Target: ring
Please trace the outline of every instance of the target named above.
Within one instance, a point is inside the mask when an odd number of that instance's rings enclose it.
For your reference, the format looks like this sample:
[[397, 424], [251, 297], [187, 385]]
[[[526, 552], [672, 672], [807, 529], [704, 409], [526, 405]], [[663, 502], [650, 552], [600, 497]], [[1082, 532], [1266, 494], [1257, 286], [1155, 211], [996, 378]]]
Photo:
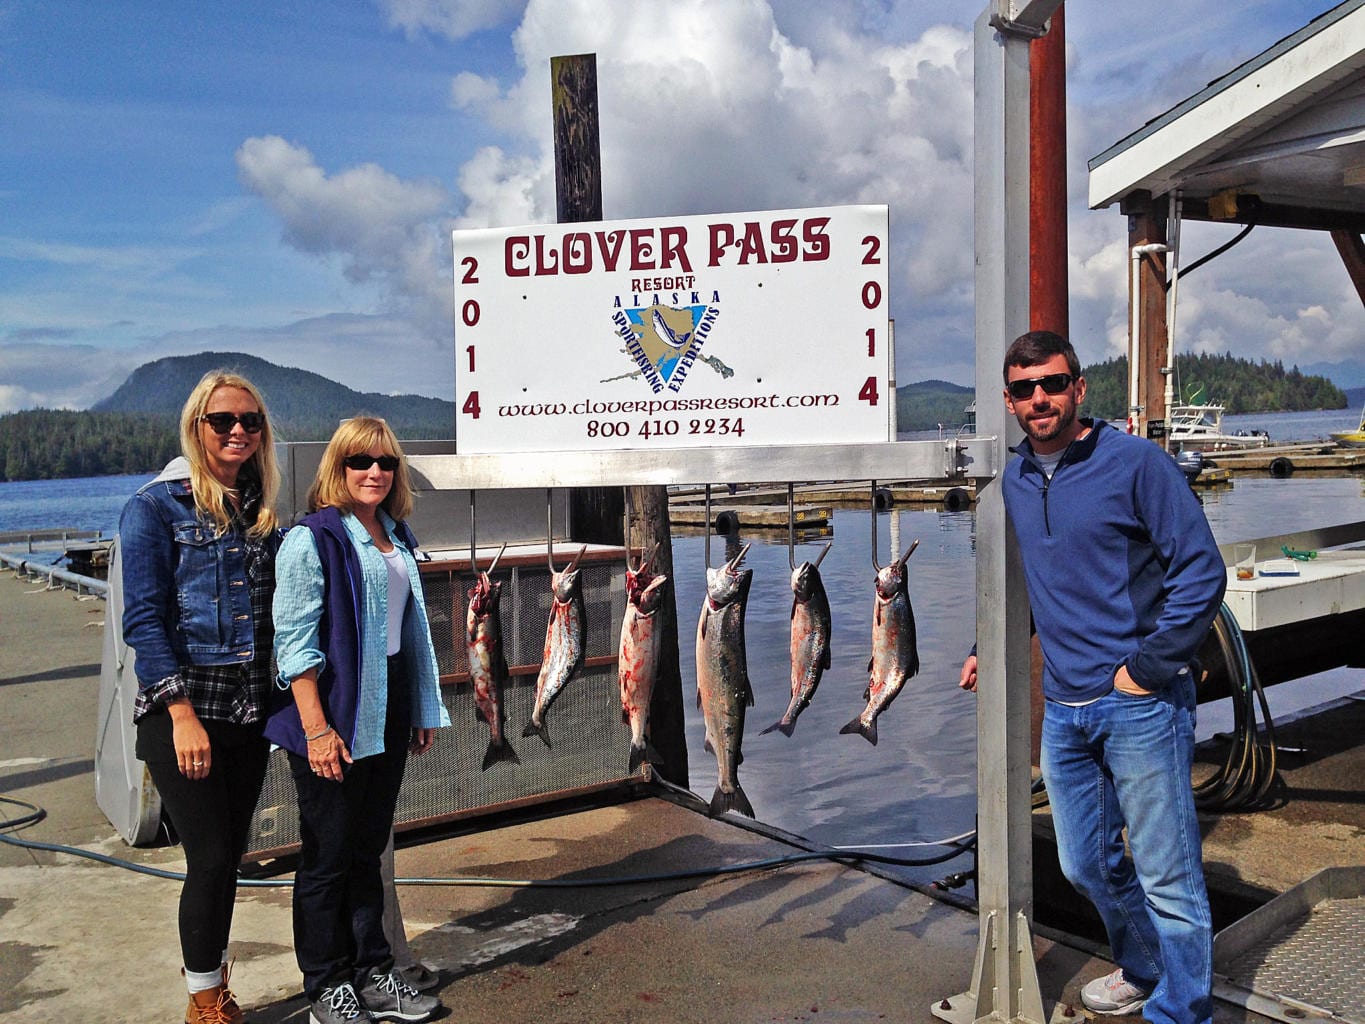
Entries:
[[203, 766], [204, 762], [202, 761], [193, 761], [191, 766], [198, 767]]

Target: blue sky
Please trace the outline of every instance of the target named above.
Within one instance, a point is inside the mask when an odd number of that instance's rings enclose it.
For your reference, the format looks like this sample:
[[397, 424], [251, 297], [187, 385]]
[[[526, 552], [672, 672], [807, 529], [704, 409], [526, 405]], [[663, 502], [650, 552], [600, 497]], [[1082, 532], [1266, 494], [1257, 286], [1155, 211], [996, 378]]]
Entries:
[[[175, 4], [129, 0], [0, 0], [0, 413], [39, 405], [82, 408], [109, 394], [135, 366], [164, 355], [235, 350], [323, 373], [357, 389], [453, 397], [449, 230], [554, 220], [547, 60], [559, 53], [597, 53], [607, 218], [881, 202], [891, 205], [893, 314], [897, 317], [898, 380], [971, 380], [971, 24], [985, 3], [956, 0], [368, 0]], [[1124, 218], [1085, 210], [1085, 161], [1169, 106], [1332, 6], [1329, 0], [1184, 0], [1179, 21], [1154, 34], [1147, 5], [1072, 1], [1067, 8], [1073, 338], [1086, 361], [1121, 352], [1125, 319]], [[1308, 364], [1357, 358], [1365, 316], [1329, 241], [1312, 233], [1263, 232], [1182, 287], [1181, 335], [1188, 347]], [[1187, 227], [1186, 261], [1231, 236], [1228, 227]]]

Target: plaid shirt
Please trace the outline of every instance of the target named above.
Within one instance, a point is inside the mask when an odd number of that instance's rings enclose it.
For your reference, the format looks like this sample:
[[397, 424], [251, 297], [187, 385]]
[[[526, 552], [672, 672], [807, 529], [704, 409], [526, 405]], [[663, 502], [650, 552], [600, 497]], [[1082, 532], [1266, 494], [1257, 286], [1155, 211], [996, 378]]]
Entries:
[[274, 633], [271, 606], [275, 578], [274, 567], [278, 538], [274, 533], [262, 538], [251, 537], [245, 532], [255, 520], [261, 496], [259, 489], [248, 485], [243, 497], [242, 510], [233, 517], [228, 532], [222, 536], [241, 544], [250, 594], [256, 656], [251, 662], [214, 666], [182, 665], [179, 672], [139, 691], [133, 717], [135, 722], [151, 711], [164, 708], [168, 701], [188, 696], [198, 717], [241, 724], [263, 721], [266, 698], [273, 678], [272, 655]]

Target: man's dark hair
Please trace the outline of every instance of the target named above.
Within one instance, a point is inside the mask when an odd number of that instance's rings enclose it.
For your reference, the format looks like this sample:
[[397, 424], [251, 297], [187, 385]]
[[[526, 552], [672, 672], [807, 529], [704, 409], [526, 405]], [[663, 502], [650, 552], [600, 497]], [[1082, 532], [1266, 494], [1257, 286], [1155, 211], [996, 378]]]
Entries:
[[1003, 373], [1004, 380], [1007, 384], [1009, 367], [1028, 367], [1040, 364], [1059, 354], [1066, 356], [1069, 372], [1076, 378], [1081, 377], [1081, 367], [1074, 349], [1068, 340], [1052, 331], [1031, 331], [1016, 338], [1008, 348], [1004, 358]]

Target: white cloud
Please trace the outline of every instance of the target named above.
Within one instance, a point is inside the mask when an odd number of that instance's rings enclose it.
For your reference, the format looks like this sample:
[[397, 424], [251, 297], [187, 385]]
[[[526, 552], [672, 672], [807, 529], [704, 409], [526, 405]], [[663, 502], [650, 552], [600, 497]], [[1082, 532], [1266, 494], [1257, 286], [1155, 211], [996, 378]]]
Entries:
[[[480, 125], [483, 144], [435, 180], [402, 177], [374, 161], [324, 166], [305, 145], [270, 134], [247, 138], [236, 153], [240, 181], [277, 219], [287, 246], [341, 271], [329, 296], [263, 306], [251, 324], [170, 333], [150, 308], [67, 310], [65, 322], [36, 315], [44, 293], [29, 289], [17, 327], [77, 327], [90, 338], [101, 318], [162, 324], [109, 362], [226, 346], [340, 376], [353, 388], [452, 393], [449, 229], [545, 222], [555, 217], [548, 60], [559, 53], [596, 53], [600, 104], [604, 213], [610, 219], [855, 203], [888, 203], [892, 213], [892, 311], [897, 320], [900, 382], [933, 377], [971, 381], [973, 350], [972, 23], [982, 8], [976, 0], [927, 5], [910, 0], [831, 0], [817, 5], [731, 0], [375, 0], [391, 26], [424, 47], [513, 23], [514, 65], [493, 73], [455, 48], [446, 97], [453, 118]], [[1137, 7], [1085, 6], [1068, 11], [1071, 333], [1086, 362], [1119, 355], [1127, 346], [1126, 220], [1117, 210], [1085, 211], [1086, 160], [1331, 4], [1317, 0], [1309, 11], [1286, 11], [1280, 0], [1188, 0], [1184, 30], [1151, 47]], [[1365, 316], [1331, 245], [1323, 236], [1263, 229], [1182, 285], [1178, 345], [1295, 362], [1348, 358], [1365, 335]], [[0, 238], [0, 259], [91, 268], [89, 278], [118, 295], [119, 279], [156, 280], [167, 307], [196, 300], [181, 268], [198, 256], [192, 246], [111, 249]], [[38, 367], [33, 384], [5, 372], [6, 385], [54, 401], [95, 388], [75, 381], [65, 391]], [[1189, 226], [1185, 262], [1229, 236], [1230, 229]], [[205, 235], [242, 215], [239, 202], [207, 209], [200, 226]], [[367, 315], [313, 316], [326, 308]]]
[[449, 323], [449, 295], [439, 271], [449, 249], [443, 223], [452, 199], [438, 182], [403, 181], [374, 164], [365, 164], [327, 176], [307, 149], [275, 136], [246, 139], [236, 154], [241, 182], [260, 196], [282, 220], [285, 241], [306, 253], [340, 256], [346, 278], [354, 283], [379, 282], [395, 304], [410, 308], [436, 332], [441, 321]]
[[516, 16], [524, 4], [524, 0], [378, 0], [378, 6], [386, 15], [390, 27], [403, 29], [410, 39], [428, 31], [453, 40], [460, 40], [477, 32], [495, 27]]

